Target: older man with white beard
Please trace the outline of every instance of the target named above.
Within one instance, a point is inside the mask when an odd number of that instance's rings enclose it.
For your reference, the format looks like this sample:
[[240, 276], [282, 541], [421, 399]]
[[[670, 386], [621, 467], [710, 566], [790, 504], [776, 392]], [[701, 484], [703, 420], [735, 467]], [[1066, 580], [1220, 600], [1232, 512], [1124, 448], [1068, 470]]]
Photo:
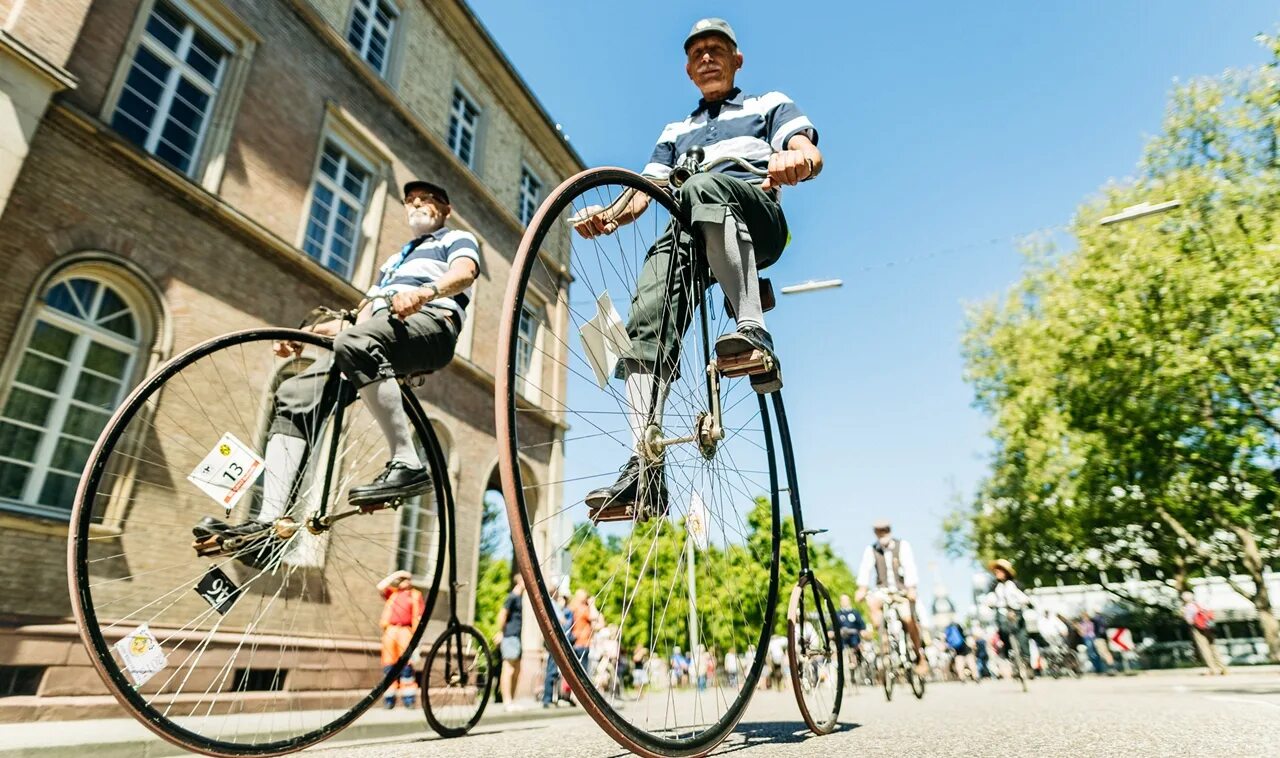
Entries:
[[[441, 369], [451, 361], [480, 262], [478, 244], [472, 234], [444, 226], [451, 209], [446, 189], [429, 182], [415, 179], [404, 186], [405, 215], [415, 237], [385, 262], [357, 310], [356, 323], [345, 328], [341, 319], [328, 320], [308, 327], [310, 331], [333, 338], [333, 360], [353, 385], [386, 438], [391, 453], [384, 469], [371, 483], [350, 488], [349, 503], [370, 509], [424, 492], [432, 486], [431, 477], [414, 444], [395, 377]], [[305, 371], [281, 383], [275, 394], [275, 411], [266, 448], [263, 502], [257, 519], [234, 526], [208, 516], [193, 529], [197, 538], [261, 534], [264, 541], [275, 538], [267, 527], [286, 513], [292, 485], [307, 445], [315, 442], [319, 427], [335, 401], [352, 402], [354, 397], [333, 398], [325, 389], [330, 361], [318, 361]], [[254, 566], [270, 557], [271, 550], [241, 551], [239, 558]], [[301, 351], [299, 343], [281, 343], [275, 345], [276, 353], [284, 358]]]

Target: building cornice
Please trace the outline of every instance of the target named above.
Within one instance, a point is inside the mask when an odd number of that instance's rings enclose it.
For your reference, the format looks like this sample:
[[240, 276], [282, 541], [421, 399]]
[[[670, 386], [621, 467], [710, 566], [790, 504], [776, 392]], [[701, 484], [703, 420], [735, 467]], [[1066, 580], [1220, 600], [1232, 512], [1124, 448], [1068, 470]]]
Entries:
[[[563, 176], [569, 176], [588, 168], [582, 158], [568, 142], [533, 91], [465, 0], [421, 0], [424, 6], [437, 15], [446, 31], [463, 50], [485, 49], [491, 54], [468, 57], [487, 84], [501, 94], [503, 104], [517, 111], [517, 121], [525, 125], [539, 124], [542, 135], [530, 135]], [[555, 161], [556, 155], [563, 158], [559, 161]]]
[[30, 69], [49, 81], [57, 91], [73, 89], [78, 85], [78, 79], [65, 69], [52, 63], [8, 32], [0, 29], [0, 46], [13, 57], [22, 62]]

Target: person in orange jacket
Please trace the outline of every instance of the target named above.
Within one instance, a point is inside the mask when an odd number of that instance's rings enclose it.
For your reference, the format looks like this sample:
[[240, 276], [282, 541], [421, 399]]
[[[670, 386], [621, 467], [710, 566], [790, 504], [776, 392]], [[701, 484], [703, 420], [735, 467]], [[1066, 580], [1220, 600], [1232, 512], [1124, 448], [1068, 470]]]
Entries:
[[[392, 573], [378, 583], [376, 587], [385, 600], [380, 620], [382, 630], [381, 657], [384, 673], [389, 673], [401, 658], [410, 642], [424, 611], [424, 599], [422, 593], [412, 585], [411, 574], [407, 571], [401, 570]], [[394, 708], [398, 694], [404, 707], [415, 708], [418, 687], [412, 666], [405, 665], [389, 687], [384, 698], [386, 709]]]

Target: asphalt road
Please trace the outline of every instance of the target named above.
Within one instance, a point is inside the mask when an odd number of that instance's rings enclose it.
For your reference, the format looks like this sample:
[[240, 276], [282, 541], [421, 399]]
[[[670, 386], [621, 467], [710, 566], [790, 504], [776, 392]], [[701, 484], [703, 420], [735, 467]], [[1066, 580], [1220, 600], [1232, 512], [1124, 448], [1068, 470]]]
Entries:
[[[1125, 677], [1033, 682], [1030, 693], [1022, 694], [1012, 683], [934, 684], [921, 702], [900, 688], [889, 703], [877, 689], [847, 693], [839, 732], [820, 738], [805, 731], [790, 693], [757, 692], [743, 723], [712, 755], [735, 754], [735, 758], [833, 755], [970, 756], [1126, 756], [1276, 756], [1280, 751], [1280, 672], [1271, 667], [1257, 672], [1240, 671], [1224, 678], [1185, 674], [1154, 673]], [[332, 742], [310, 752], [334, 757], [429, 756], [433, 758], [613, 757], [626, 754], [583, 715], [479, 727], [472, 735], [455, 741], [421, 737], [358, 742]]]

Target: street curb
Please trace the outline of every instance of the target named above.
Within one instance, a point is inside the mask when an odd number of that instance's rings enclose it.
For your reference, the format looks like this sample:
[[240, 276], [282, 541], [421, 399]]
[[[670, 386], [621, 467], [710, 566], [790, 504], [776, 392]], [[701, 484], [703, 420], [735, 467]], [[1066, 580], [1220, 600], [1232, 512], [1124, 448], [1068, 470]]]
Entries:
[[[83, 758], [87, 750], [91, 749], [92, 758], [157, 758], [192, 754], [156, 736], [152, 735], [104, 743], [94, 742], [94, 735], [78, 735], [72, 726], [76, 722], [62, 722], [68, 724], [70, 736], [84, 738], [75, 742], [53, 745], [27, 747], [12, 749], [0, 749], [0, 758]], [[429, 739], [439, 739], [423, 717], [411, 721], [371, 723], [363, 724], [359, 721], [311, 749], [324, 749], [327, 745], [419, 734]], [[516, 712], [507, 713], [499, 705], [492, 714], [488, 709], [496, 707], [490, 704], [477, 727], [567, 717], [586, 713], [579, 707], [562, 707], [543, 709], [538, 704]], [[39, 726], [54, 727], [56, 722], [40, 722]]]

